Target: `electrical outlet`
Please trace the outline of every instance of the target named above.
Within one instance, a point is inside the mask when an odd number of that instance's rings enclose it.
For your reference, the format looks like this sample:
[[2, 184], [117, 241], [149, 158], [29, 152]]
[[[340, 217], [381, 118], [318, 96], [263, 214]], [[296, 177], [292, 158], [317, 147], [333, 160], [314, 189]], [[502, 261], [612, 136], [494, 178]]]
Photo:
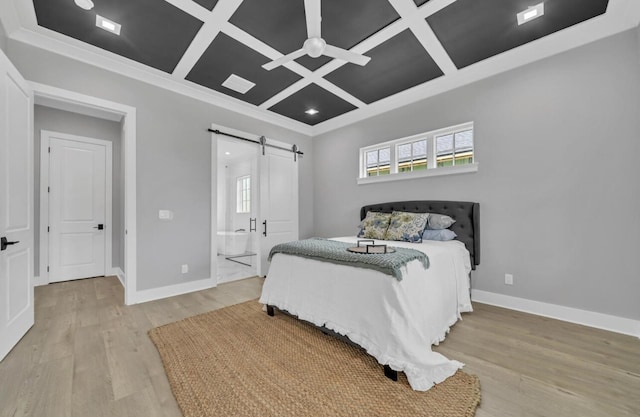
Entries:
[[170, 210], [159, 210], [159, 213], [158, 218], [162, 220], [172, 220], [173, 218], [173, 212]]
[[189, 269], [187, 264], [183, 264], [181, 267], [181, 271], [183, 275], [184, 274], [188, 273]]
[[505, 285], [513, 285], [513, 275], [511, 274], [505, 274]]

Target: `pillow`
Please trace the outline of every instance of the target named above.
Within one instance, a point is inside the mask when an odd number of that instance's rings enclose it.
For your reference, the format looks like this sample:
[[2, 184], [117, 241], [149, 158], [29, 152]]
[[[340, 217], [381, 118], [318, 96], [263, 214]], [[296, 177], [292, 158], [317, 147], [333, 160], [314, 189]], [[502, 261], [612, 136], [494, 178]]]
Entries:
[[430, 213], [426, 229], [437, 230], [446, 229], [452, 225], [456, 221], [450, 217], [446, 215]]
[[361, 222], [362, 228], [361, 233], [357, 236], [371, 239], [384, 239], [391, 217], [390, 213], [373, 212], [369, 211], [363, 221]]
[[422, 234], [428, 221], [429, 215], [428, 213], [414, 213], [394, 211], [391, 216], [390, 223], [385, 235], [385, 240], [403, 241], [412, 242], [422, 242]]
[[443, 241], [447, 241], [455, 239], [458, 235], [450, 229], [441, 229], [437, 230], [425, 229], [422, 235], [423, 240]]

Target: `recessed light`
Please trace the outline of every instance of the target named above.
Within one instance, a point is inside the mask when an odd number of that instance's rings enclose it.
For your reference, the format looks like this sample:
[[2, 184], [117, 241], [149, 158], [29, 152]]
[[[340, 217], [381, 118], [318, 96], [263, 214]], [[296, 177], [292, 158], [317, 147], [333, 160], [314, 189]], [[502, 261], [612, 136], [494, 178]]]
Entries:
[[225, 155], [231, 155], [231, 153], [229, 152], [225, 152]]
[[120, 35], [121, 25], [115, 22], [105, 18], [99, 15], [96, 15], [96, 26], [109, 32], [113, 33], [117, 35]]
[[319, 113], [319, 111], [313, 108], [311, 108], [305, 111], [305, 113], [309, 115], [314, 115], [318, 113]]
[[544, 14], [544, 3], [540, 3], [536, 5], [529, 7], [525, 10], [517, 14], [518, 25], [521, 25], [532, 20], [541, 16]]
[[93, 1], [89, 0], [74, 0], [75, 4], [79, 7], [85, 10], [91, 10], [94, 6], [94, 5]]

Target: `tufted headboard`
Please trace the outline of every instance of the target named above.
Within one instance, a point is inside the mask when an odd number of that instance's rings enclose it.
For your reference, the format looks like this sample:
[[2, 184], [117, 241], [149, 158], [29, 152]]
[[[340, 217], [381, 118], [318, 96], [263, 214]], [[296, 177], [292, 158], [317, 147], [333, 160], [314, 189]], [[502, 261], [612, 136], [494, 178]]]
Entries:
[[476, 270], [476, 266], [480, 264], [480, 225], [479, 216], [480, 214], [479, 203], [454, 201], [442, 201], [420, 200], [418, 201], [406, 201], [375, 204], [363, 206], [360, 211], [360, 216], [361, 220], [365, 218], [367, 212], [369, 211], [390, 213], [395, 210], [399, 211], [425, 213], [435, 213], [447, 215], [457, 221], [449, 228], [457, 234], [456, 239], [462, 241], [470, 253], [472, 269]]

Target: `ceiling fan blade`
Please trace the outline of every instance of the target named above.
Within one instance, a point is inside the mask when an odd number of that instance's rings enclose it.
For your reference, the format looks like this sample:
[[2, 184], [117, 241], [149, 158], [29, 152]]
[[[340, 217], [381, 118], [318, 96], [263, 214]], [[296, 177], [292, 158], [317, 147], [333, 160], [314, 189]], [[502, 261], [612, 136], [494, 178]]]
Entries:
[[304, 49], [300, 49], [263, 65], [262, 66], [264, 69], [270, 71], [275, 68], [279, 66], [283, 65], [300, 57], [306, 54], [306, 52]]
[[309, 38], [321, 38], [321, 0], [304, 0], [308, 39]]
[[363, 55], [330, 45], [326, 45], [323, 54], [330, 57], [339, 59], [356, 64], [362, 66], [366, 65], [370, 61], [370, 57]]

